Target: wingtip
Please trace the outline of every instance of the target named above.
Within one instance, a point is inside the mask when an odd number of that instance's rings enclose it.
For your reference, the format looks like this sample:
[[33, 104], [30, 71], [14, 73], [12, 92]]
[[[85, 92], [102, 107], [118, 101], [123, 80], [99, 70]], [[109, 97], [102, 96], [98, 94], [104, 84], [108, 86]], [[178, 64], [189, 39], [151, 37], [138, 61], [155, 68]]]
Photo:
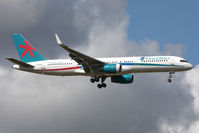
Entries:
[[55, 32], [55, 36], [56, 38], [57, 44], [62, 45], [63, 45], [63, 44], [57, 34]]

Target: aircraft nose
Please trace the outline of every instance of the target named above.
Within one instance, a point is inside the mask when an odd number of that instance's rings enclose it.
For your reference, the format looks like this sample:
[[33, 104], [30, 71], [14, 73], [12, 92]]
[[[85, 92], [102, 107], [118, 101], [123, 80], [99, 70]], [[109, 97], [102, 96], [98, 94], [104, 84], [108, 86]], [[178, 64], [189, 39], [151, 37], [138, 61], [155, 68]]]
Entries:
[[193, 68], [193, 65], [189, 63], [187, 67], [189, 70]]

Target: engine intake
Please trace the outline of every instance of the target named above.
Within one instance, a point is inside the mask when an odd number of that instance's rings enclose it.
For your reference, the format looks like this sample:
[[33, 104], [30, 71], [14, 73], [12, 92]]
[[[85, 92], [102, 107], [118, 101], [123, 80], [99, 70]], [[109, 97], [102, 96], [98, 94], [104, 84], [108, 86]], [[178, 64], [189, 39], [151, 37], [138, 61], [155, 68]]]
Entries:
[[115, 83], [126, 84], [133, 83], [134, 76], [132, 74], [128, 74], [126, 75], [112, 76], [111, 78], [111, 82]]
[[108, 64], [101, 67], [103, 68], [100, 68], [100, 71], [106, 73], [117, 73], [121, 72], [122, 66], [119, 64]]

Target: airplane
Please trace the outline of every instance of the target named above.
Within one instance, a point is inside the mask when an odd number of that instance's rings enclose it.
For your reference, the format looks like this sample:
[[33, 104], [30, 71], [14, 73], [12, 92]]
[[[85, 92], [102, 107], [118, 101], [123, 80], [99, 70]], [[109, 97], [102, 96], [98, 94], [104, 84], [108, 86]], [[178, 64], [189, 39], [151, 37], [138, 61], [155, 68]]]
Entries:
[[126, 57], [96, 58], [86, 55], [71, 48], [63, 44], [57, 34], [55, 34], [56, 40], [58, 45], [60, 46], [68, 52], [70, 58], [66, 59], [60, 59], [48, 60], [39, 54], [39, 52], [34, 48], [32, 46], [21, 34], [16, 33], [11, 35], [12, 37], [20, 58], [19, 60], [12, 58], [5, 58], [15, 64], [12, 68], [23, 71], [39, 74], [59, 76], [90, 76], [90, 82], [94, 83], [100, 81], [97, 86], [99, 88], [105, 88], [107, 85], [104, 83], [107, 77], [110, 77], [112, 83], [128, 84], [133, 83], [134, 79], [133, 73], [138, 73], [161, 72], [169, 72], [169, 76], [168, 81], [170, 83], [172, 82], [172, 78], [174, 73], [180, 71], [185, 71], [189, 70], [193, 68], [192, 64], [188, 63], [184, 58], [175, 56], [140, 56]]

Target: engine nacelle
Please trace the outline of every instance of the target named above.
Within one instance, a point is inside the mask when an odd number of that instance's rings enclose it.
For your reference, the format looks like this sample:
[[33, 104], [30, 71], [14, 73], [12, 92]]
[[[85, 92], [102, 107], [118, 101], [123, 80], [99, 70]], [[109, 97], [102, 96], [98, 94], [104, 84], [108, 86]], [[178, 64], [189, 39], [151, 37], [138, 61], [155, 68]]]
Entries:
[[122, 66], [119, 64], [107, 64], [103, 66], [102, 67], [100, 70], [101, 72], [108, 73], [117, 73], [121, 72]]
[[112, 76], [111, 78], [111, 82], [115, 83], [126, 84], [133, 83], [134, 76], [132, 74], [128, 74], [126, 75]]

